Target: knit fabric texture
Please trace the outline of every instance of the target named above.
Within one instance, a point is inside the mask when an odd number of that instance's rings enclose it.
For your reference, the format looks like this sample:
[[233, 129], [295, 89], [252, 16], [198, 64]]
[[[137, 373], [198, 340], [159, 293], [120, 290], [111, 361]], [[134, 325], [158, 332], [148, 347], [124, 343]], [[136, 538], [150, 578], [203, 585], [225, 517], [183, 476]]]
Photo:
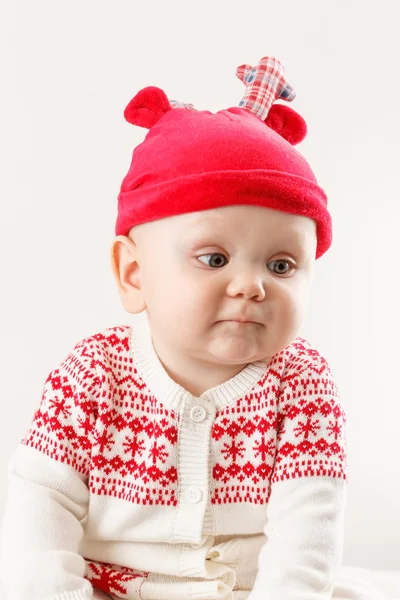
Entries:
[[[257, 574], [257, 557], [264, 542], [266, 510], [276, 488], [309, 482], [310, 488], [303, 487], [304, 505], [309, 515], [314, 502], [304, 496], [304, 490], [346, 481], [345, 416], [327, 361], [301, 336], [267, 362], [251, 363], [231, 379], [196, 398], [169, 377], [155, 353], [147, 320], [136, 318], [133, 326], [112, 327], [79, 342], [70, 354], [47, 377], [40, 405], [14, 459], [19, 478], [40, 483], [40, 494], [30, 499], [29, 506], [44, 502], [43, 489], [57, 489], [83, 528], [78, 552], [62, 559], [56, 542], [35, 541], [36, 555], [23, 566], [26, 580], [40, 576], [54, 590], [62, 572], [75, 573], [63, 581], [70, 591], [83, 582], [121, 599], [161, 598], [161, 588], [169, 598], [231, 598], [232, 590], [251, 589]], [[79, 600], [91, 597], [80, 590], [79, 595], [53, 595], [55, 600]], [[48, 499], [52, 523], [58, 523], [53, 502]], [[27, 503], [32, 492], [19, 488]], [[39, 547], [46, 559], [41, 573]], [[329, 492], [322, 487], [321, 498], [329, 498]], [[338, 499], [331, 502], [334, 511], [339, 510]], [[8, 548], [7, 560], [12, 562], [12, 548]], [[69, 540], [76, 526], [71, 522]]]

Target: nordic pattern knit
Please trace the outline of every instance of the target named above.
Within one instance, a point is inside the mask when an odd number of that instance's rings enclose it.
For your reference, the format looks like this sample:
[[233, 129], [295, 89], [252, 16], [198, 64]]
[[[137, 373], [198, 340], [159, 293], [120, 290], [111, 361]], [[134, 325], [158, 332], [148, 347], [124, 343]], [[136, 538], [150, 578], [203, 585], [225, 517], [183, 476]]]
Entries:
[[232, 379], [195, 397], [171, 379], [156, 356], [146, 315], [139, 315], [133, 324], [109, 328], [79, 342], [65, 359], [51, 371], [45, 382], [42, 398], [28, 431], [10, 461], [8, 495], [1, 535], [1, 573], [8, 600], [88, 600], [96, 587], [113, 597], [134, 600], [226, 599], [277, 600], [306, 600], [331, 598], [335, 576], [342, 554], [346, 472], [345, 415], [326, 359], [301, 336], [268, 362], [251, 363]]

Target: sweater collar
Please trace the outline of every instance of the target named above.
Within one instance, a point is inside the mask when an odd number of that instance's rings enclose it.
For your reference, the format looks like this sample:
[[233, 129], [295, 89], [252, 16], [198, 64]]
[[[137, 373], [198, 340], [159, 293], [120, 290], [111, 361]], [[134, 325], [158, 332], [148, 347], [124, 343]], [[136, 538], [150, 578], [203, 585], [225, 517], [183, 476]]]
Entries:
[[[146, 311], [136, 317], [134, 324], [130, 327], [129, 338], [130, 347], [133, 358], [133, 363], [150, 392], [167, 407], [174, 410], [178, 410], [186, 398], [194, 399], [193, 395], [170, 377], [158, 357], [154, 347]], [[258, 361], [249, 364], [237, 374], [225, 382], [203, 392], [200, 397], [215, 406], [216, 410], [220, 410], [226, 406], [233, 403], [250, 392], [260, 379], [264, 377], [270, 362]]]

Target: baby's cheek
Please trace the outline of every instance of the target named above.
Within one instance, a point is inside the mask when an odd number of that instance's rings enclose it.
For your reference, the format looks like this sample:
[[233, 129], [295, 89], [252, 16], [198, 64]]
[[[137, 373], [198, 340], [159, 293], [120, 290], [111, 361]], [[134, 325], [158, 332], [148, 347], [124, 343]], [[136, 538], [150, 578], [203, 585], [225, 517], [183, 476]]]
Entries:
[[290, 303], [288, 303], [286, 313], [286, 322], [289, 336], [293, 335], [293, 336], [297, 335], [299, 329], [303, 323], [306, 315], [307, 304], [307, 300], [303, 292], [299, 291], [298, 295], [290, 299]]

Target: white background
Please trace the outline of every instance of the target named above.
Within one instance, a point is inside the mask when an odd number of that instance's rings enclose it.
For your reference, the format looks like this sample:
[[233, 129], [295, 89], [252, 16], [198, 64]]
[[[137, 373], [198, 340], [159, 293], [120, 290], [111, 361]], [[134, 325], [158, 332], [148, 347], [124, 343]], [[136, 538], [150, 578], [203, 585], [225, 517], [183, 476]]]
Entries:
[[308, 316], [301, 333], [327, 357], [337, 381], [347, 416], [349, 476], [344, 563], [376, 568], [400, 569], [400, 319], [399, 315], [400, 229], [399, 189], [400, 85], [399, 2], [298, 0], [248, 3], [230, 1], [163, 1], [17, 0], [0, 4], [0, 90], [1, 197], [0, 234], [1, 281], [0, 310], [1, 421], [0, 450], [0, 512], [5, 507], [7, 463], [38, 407], [45, 378], [81, 338], [133, 319], [121, 308], [108, 257], [116, 218], [116, 200], [122, 178], [128, 169], [133, 147], [144, 139], [147, 130], [131, 126], [123, 118], [123, 108], [140, 89], [151, 84], [163, 88], [169, 98], [193, 103], [197, 109], [216, 111], [239, 104], [245, 88], [235, 75], [236, 66], [245, 63], [255, 65], [262, 56], [276, 56], [283, 63], [287, 80], [295, 89], [298, 97], [289, 105], [308, 122], [308, 137], [296, 148], [307, 158], [327, 194], [334, 225], [334, 241], [331, 250], [317, 262], [314, 289]]

